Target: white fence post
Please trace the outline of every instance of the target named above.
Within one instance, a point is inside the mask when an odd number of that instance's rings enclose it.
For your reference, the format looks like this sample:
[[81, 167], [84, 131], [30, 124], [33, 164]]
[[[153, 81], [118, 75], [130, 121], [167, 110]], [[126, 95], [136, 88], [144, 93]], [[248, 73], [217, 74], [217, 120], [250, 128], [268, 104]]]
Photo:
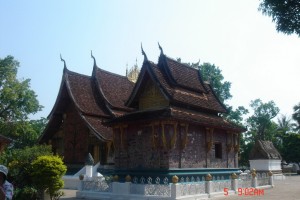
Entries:
[[231, 173], [231, 189], [235, 191], [235, 194], [237, 192], [238, 188], [238, 174], [237, 176], [234, 172], [232, 175]]
[[251, 173], [252, 177], [251, 184], [252, 182], [251, 186], [255, 188], [257, 187], [257, 177], [255, 176], [257, 176], [255, 168], [254, 170], [253, 168]]
[[211, 181], [212, 183], [211, 179], [212, 181], [212, 176], [209, 174], [207, 174], [205, 180], [206, 178], [205, 185], [205, 192], [209, 194], [209, 196], [212, 192], [212, 186], [210, 185], [212, 185]]
[[268, 173], [269, 179], [269, 185], [271, 185], [271, 187], [274, 187], [274, 179], [273, 174], [270, 170]]
[[173, 200], [177, 199], [175, 198], [180, 196], [179, 193], [180, 187], [179, 189], [180, 185], [178, 183], [178, 179], [179, 179], [176, 175], [172, 177], [171, 192], [171, 199]]
[[180, 184], [176, 183], [172, 183], [171, 186], [171, 199], [174, 200], [181, 195], [179, 193], [180, 189]]

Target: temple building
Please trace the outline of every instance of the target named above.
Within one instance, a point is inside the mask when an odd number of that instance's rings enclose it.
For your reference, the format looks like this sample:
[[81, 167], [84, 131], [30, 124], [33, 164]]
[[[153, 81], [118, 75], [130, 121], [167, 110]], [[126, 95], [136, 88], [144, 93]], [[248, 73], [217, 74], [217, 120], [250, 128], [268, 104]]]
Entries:
[[163, 172], [172, 173], [198, 171], [210, 169], [211, 172], [221, 170], [230, 172], [237, 172], [238, 164], [239, 136], [245, 129], [227, 121], [220, 116], [228, 111], [215, 94], [210, 84], [203, 81], [199, 70], [190, 67], [166, 56], [160, 46], [161, 53], [157, 63], [150, 62], [143, 50], [144, 60], [138, 77], [135, 83], [129, 80], [126, 76], [122, 76], [108, 72], [97, 67], [95, 59], [92, 75], [88, 76], [69, 71], [64, 64], [62, 81], [56, 102], [49, 116], [49, 122], [39, 142], [51, 144], [54, 152], [64, 156], [64, 161], [68, 166], [84, 164], [85, 156], [90, 152], [94, 158], [95, 162], [100, 162], [101, 166], [100, 173], [107, 173], [105, 166], [110, 166], [110, 172], [124, 178], [127, 173], [136, 174], [143, 172], [148, 173], [154, 172], [159, 173]]

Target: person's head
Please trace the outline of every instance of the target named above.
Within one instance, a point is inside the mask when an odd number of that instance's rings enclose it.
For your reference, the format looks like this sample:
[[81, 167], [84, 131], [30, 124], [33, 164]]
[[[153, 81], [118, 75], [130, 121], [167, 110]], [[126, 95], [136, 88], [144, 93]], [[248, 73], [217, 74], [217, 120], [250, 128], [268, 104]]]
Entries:
[[3, 184], [5, 181], [7, 177], [8, 170], [7, 167], [3, 166], [5, 165], [0, 165], [0, 184]]

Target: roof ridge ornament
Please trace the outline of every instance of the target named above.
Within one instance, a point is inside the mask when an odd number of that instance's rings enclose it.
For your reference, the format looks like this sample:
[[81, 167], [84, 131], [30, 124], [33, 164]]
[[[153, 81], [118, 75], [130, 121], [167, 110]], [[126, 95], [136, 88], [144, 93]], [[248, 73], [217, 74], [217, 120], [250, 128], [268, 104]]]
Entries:
[[66, 69], [66, 63], [64, 59], [63, 60], [61, 53], [60, 55], [60, 59], [63, 63], [64, 61], [64, 69]]
[[144, 57], [144, 62], [147, 61], [148, 61], [147, 55], [146, 54], [143, 49], [142, 42], [141, 44], [141, 48], [142, 54]]
[[163, 53], [164, 55], [162, 47], [160, 45], [158, 41], [158, 45], [162, 55]]
[[91, 49], [91, 57], [94, 61], [94, 67], [97, 66], [95, 57], [94, 57]]

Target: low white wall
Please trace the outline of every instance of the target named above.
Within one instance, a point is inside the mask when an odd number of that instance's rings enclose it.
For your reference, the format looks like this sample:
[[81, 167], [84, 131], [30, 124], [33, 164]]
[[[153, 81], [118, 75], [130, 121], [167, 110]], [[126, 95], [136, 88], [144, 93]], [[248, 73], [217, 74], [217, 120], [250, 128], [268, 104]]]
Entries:
[[73, 189], [77, 190], [79, 187], [80, 179], [79, 181], [79, 176], [82, 174], [86, 176], [88, 172], [90, 177], [91, 173], [93, 177], [98, 176], [103, 176], [97, 172], [98, 167], [100, 166], [100, 162], [99, 162], [94, 166], [92, 167], [91, 171], [87, 170], [87, 167], [85, 166], [76, 173], [77, 174], [71, 175], [67, 175], [63, 176], [64, 184], [64, 189]]
[[79, 181], [79, 176], [69, 176], [65, 175], [67, 176], [63, 176], [64, 185], [64, 189], [72, 189], [77, 190], [79, 186], [80, 180]]
[[266, 171], [281, 170], [281, 160], [270, 160], [267, 159], [263, 160], [249, 160], [250, 164], [250, 169], [254, 169], [253, 168], [257, 170], [258, 171]]

